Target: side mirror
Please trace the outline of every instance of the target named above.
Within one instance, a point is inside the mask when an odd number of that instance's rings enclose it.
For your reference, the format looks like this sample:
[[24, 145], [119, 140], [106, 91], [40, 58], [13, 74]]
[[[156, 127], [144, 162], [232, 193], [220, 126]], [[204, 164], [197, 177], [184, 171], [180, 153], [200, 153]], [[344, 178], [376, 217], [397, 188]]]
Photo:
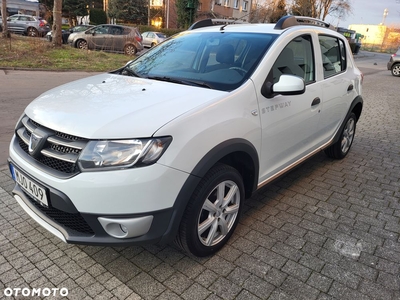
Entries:
[[267, 98], [272, 98], [278, 94], [285, 95], [297, 95], [305, 93], [305, 84], [304, 80], [300, 77], [293, 75], [281, 75], [278, 82], [274, 84], [268, 81], [262, 86], [261, 93]]

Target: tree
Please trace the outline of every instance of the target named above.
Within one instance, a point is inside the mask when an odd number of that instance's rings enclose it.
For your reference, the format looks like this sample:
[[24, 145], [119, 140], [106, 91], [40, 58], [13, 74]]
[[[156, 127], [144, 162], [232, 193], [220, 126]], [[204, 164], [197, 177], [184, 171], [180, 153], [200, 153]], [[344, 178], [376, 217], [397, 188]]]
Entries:
[[286, 2], [285, 0], [271, 0], [267, 1], [263, 1], [262, 4], [255, 2], [251, 11], [250, 16], [250, 23], [264, 23], [268, 22], [271, 23], [275, 23], [283, 16], [287, 15]]
[[63, 14], [64, 16], [68, 16], [69, 22], [70, 27], [72, 27], [74, 22], [73, 20], [77, 20], [77, 16], [84, 16], [88, 14], [88, 1], [76, 0], [64, 0], [63, 3]]
[[286, 5], [286, 1], [284, 0], [275, 0], [274, 3], [273, 10], [272, 8], [271, 14], [269, 18], [269, 22], [271, 23], [275, 23], [282, 17], [286, 15], [287, 15]]
[[198, 0], [176, 0], [177, 16], [177, 22], [178, 28], [187, 28], [192, 24], [196, 17], [196, 13], [199, 2]]
[[53, 16], [54, 20], [52, 28], [53, 39], [52, 40], [55, 46], [57, 47], [61, 47], [62, 43], [62, 0], [54, 0], [53, 12]]
[[109, 4], [108, 15], [109, 17], [137, 24], [147, 24], [148, 16], [148, 9], [149, 1], [145, 0], [110, 0]]
[[325, 20], [326, 16], [329, 15], [341, 18], [350, 13], [351, 11], [351, 5], [349, 0], [325, 0], [323, 1], [319, 1], [319, 2], [317, 6], [317, 15], [318, 15], [320, 19]]
[[315, 12], [315, 4], [316, 0], [294, 0], [291, 9], [293, 15], [311, 17], [316, 17]]
[[90, 18], [90, 23], [96, 25], [107, 23], [107, 18], [106, 11], [105, 13], [102, 9], [92, 8], [90, 11], [90, 15], [89, 20]]
[[343, 17], [351, 12], [351, 5], [349, 0], [294, 0], [291, 9], [293, 15], [298, 15], [311, 17], [320, 19], [324, 21], [327, 15], [335, 16], [340, 18]]
[[6, 0], [2, 0], [1, 12], [2, 20], [2, 37], [5, 38], [9, 37], [10, 35], [8, 31], [7, 22], [7, 5]]

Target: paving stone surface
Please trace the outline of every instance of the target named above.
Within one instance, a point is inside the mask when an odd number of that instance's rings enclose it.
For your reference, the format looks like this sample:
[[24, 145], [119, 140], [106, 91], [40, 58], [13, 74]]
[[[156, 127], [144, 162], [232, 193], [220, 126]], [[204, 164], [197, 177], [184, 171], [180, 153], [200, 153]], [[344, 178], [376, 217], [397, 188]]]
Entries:
[[[14, 184], [5, 165], [0, 170], [0, 298], [5, 298], [7, 289], [22, 288], [67, 288], [69, 293], [65, 298], [60, 295], [48, 298], [83, 299], [186, 299], [194, 300], [231, 299], [400, 299], [400, 103], [398, 95], [398, 79], [383, 71], [375, 76], [366, 76], [364, 80], [364, 109], [352, 150], [343, 161], [330, 160], [321, 152], [293, 171], [259, 191], [246, 202], [241, 222], [228, 244], [213, 257], [193, 258], [171, 246], [150, 245], [141, 247], [97, 247], [65, 244], [40, 227], [23, 211], [10, 194]], [[385, 80], [376, 81], [376, 76], [383, 76]]]

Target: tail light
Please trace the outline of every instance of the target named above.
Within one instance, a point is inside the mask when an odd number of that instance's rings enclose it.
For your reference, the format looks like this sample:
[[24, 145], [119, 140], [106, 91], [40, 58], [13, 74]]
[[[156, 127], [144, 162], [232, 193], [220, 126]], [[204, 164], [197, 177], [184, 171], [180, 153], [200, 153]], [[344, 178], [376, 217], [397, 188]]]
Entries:
[[45, 25], [45, 23], [41, 20], [40, 19], [39, 27], [44, 27]]
[[138, 42], [142, 42], [142, 40], [141, 36], [135, 36], [135, 38]]

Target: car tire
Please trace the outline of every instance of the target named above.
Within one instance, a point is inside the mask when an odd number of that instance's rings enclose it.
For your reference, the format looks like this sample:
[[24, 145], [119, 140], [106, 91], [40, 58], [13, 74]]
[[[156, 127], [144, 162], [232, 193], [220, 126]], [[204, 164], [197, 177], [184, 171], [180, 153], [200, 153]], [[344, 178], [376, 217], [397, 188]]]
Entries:
[[391, 72], [393, 76], [400, 77], [400, 64], [398, 63], [396, 64], [394, 64], [391, 68]]
[[124, 47], [124, 53], [127, 55], [131, 56], [136, 54], [137, 53], [137, 49], [134, 45], [130, 44], [129, 44]]
[[349, 152], [353, 142], [356, 130], [356, 123], [357, 119], [355, 114], [351, 113], [345, 120], [345, 125], [343, 128], [338, 141], [326, 149], [325, 150], [326, 155], [332, 158], [337, 159], [341, 159], [345, 157]]
[[152, 47], [156, 46], [156, 43], [152, 42], [154, 43], [151, 43], [150, 47], [152, 48]]
[[184, 212], [176, 239], [176, 244], [185, 251], [199, 257], [208, 256], [220, 250], [229, 239], [238, 223], [244, 198], [244, 186], [242, 178], [237, 170], [225, 164], [219, 164], [215, 166], [205, 175], [196, 188]]
[[32, 27], [31, 27], [27, 29], [27, 36], [33, 37], [37, 37], [38, 35], [38, 30]]
[[87, 50], [88, 48], [88, 44], [86, 40], [81, 39], [77, 41], [76, 44], [76, 48], [84, 50]]

